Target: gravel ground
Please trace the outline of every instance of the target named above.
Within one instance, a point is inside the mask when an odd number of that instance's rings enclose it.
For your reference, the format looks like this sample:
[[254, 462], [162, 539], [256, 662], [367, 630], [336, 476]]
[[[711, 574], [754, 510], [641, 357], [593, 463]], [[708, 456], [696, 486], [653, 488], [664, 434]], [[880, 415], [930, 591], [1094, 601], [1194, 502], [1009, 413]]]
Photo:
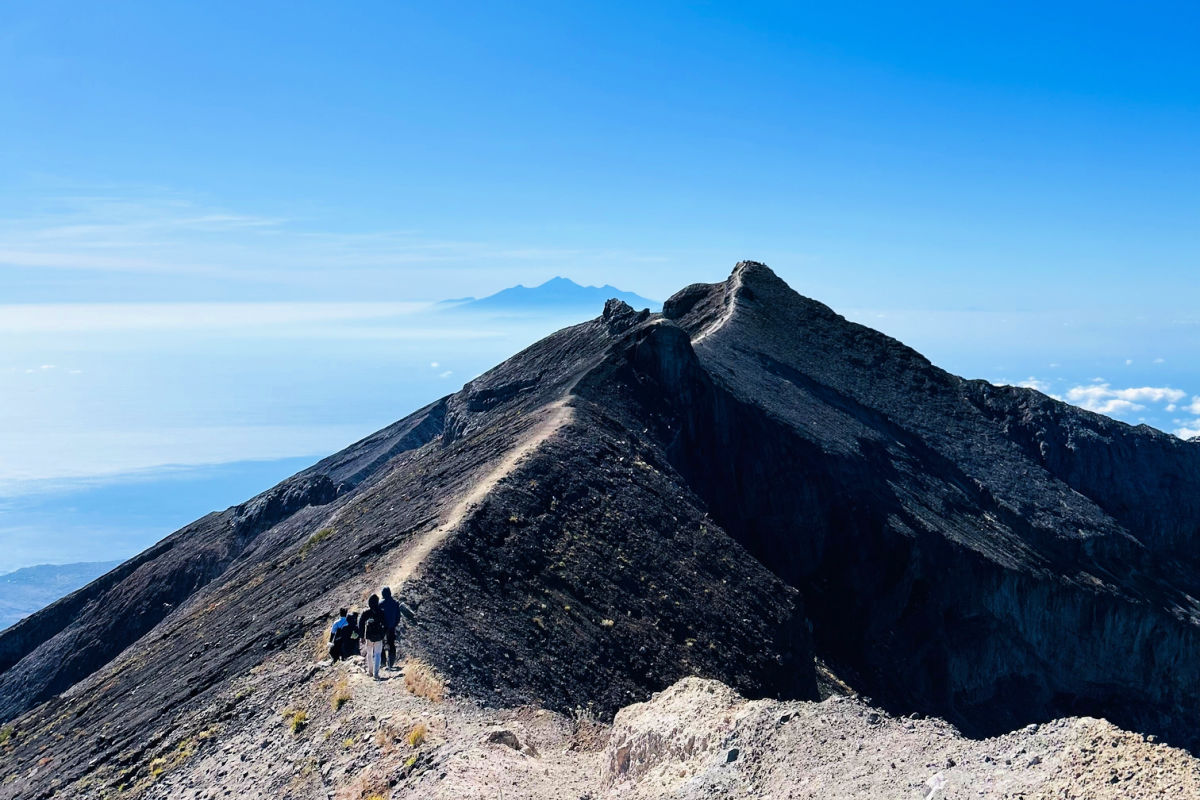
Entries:
[[[623, 708], [610, 728], [582, 714], [564, 715], [534, 708], [490, 709], [453, 697], [436, 702], [409, 692], [403, 671], [389, 672], [374, 682], [355, 663], [310, 665], [299, 679], [287, 677], [297, 666], [277, 663], [247, 677], [239, 716], [184, 746], [179, 759], [166, 759], [145, 796], [189, 800], [250, 797], [420, 800], [487, 798], [550, 800], [752, 798], [759, 800], [794, 798], [1200, 798], [1200, 762], [1185, 752], [1090, 718], [1061, 719], [987, 740], [967, 740], [943, 720], [894, 718], [856, 699], [836, 696], [821, 702], [747, 701], [719, 682], [688, 677], [644, 703]], [[292, 720], [301, 709], [308, 716], [294, 732]]]
[[1032, 798], [1200, 798], [1199, 762], [1187, 753], [1123, 731], [1102, 720], [1087, 718], [1062, 719], [985, 740], [967, 740], [942, 720], [894, 718], [852, 698], [834, 697], [820, 703], [747, 702], [719, 682], [687, 678], [646, 703], [628, 707], [618, 715], [606, 753], [604, 789], [612, 797], [647, 798]]

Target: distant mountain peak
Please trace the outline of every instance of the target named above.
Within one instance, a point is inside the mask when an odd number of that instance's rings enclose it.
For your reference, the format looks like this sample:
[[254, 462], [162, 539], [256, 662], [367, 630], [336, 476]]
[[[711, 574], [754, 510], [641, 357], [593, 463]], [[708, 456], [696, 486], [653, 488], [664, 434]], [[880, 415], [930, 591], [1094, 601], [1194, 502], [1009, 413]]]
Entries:
[[582, 285], [571, 279], [563, 276], [555, 276], [536, 286], [516, 285], [482, 298], [468, 298], [442, 302], [440, 306], [455, 310], [484, 311], [500, 313], [531, 313], [585, 312], [589, 316], [594, 316], [602, 310], [606, 301], [610, 299], [618, 299], [637, 309], [647, 308], [658, 311], [662, 303], [617, 288], [608, 284], [601, 286]]

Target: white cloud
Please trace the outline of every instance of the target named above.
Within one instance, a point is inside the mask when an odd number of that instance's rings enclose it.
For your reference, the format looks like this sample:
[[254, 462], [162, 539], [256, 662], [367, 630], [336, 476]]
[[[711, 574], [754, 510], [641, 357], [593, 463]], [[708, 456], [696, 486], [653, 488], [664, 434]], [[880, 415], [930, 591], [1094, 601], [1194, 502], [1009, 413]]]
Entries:
[[1131, 359], [1126, 359], [1124, 363], [1125, 363], [1126, 366], [1129, 366], [1133, 364], [1133, 360]]
[[1175, 435], [1182, 439], [1190, 439], [1200, 437], [1200, 418], [1174, 431]]
[[430, 363], [430, 368], [431, 368], [435, 369], [439, 367], [439, 363], [440, 362], [434, 361]]
[[999, 386], [1013, 386], [1031, 389], [1038, 391], [1046, 395], [1055, 400], [1062, 401], [1062, 397], [1050, 391], [1051, 386], [1051, 382], [1041, 380], [1033, 376], [1031, 376], [1023, 380], [1015, 382], [1005, 381], [993, 381], [993, 384]]
[[1153, 360], [1154, 365], [1155, 364], [1161, 364], [1165, 363], [1165, 359], [1161, 357], [1158, 357]]
[[138, 472], [175, 466], [207, 465], [240, 461], [323, 455], [337, 450], [367, 433], [361, 426], [335, 425], [280, 425], [276, 426], [226, 426], [180, 427], [134, 430], [90, 430], [68, 429], [8, 430], [0, 440], [0, 498], [54, 487], [49, 484], [87, 479], [103, 481]]
[[[615, 262], [628, 270], [647, 261], [669, 261], [675, 258], [606, 247], [566, 248], [516, 242], [474, 240], [414, 230], [333, 230], [317, 228], [302, 220], [233, 212], [179, 193], [139, 188], [105, 187], [105, 195], [48, 196], [31, 199], [32, 210], [20, 216], [0, 218], [0, 268], [88, 270], [130, 276], [139, 274], [223, 280], [234, 286], [263, 283], [286, 285], [292, 293], [304, 286], [318, 292], [336, 291], [343, 295], [350, 286], [402, 288], [412, 296], [429, 297], [429, 292], [468, 278], [473, 282], [491, 269], [503, 265], [510, 274], [516, 265], [531, 279], [550, 277], [546, 272], [570, 267], [597, 275], [612, 275]], [[503, 289], [502, 279], [490, 275], [474, 290]], [[435, 266], [441, 273], [436, 281], [430, 280]], [[397, 280], [405, 272], [410, 280]]]
[[439, 374], [439, 378], [445, 378], [450, 377], [453, 373], [453, 371], [447, 370], [448, 371], [444, 371]]
[[1200, 415], [1200, 396], [1194, 396], [1191, 403], [1183, 408], [1189, 413], [1199, 415]]
[[1067, 401], [1092, 411], [1105, 414], [1118, 414], [1144, 410], [1148, 404], [1177, 403], [1187, 397], [1184, 391], [1168, 387], [1133, 387], [1114, 390], [1107, 382], [1089, 385], [1071, 387], [1066, 394]]
[[[104, 303], [0, 305], [0, 334], [158, 330], [239, 329], [294, 324], [389, 318], [418, 311], [427, 307], [426, 303], [316, 302], [181, 303]], [[41, 365], [42, 370], [54, 369], [54, 365]]]

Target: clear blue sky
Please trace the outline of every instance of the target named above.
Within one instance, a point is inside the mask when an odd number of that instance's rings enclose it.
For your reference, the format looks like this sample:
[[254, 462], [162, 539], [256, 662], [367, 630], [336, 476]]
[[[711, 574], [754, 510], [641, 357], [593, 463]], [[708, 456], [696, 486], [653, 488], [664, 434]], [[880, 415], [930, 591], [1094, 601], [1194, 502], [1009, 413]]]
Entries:
[[[0, 14], [0, 209], [11, 220], [99, 214], [99, 200], [126, 200], [148, 215], [185, 202], [200, 212], [230, 215], [240, 247], [205, 230], [176, 233], [209, 240], [169, 277], [143, 275], [119, 282], [124, 293], [172, 299], [181, 286], [225, 299], [304, 292], [287, 284], [285, 265], [325, 270], [361, 254], [386, 262], [333, 285], [343, 297], [372, 297], [381, 288], [408, 298], [481, 291], [568, 270], [658, 296], [697, 274], [716, 277], [740, 256], [766, 259], [834, 304], [1026, 307], [1171, 302], [1192, 308], [1200, 294], [1194, 275], [1200, 230], [1200, 6], [1188, 3], [740, 3], [60, 2], [6, 2]], [[13, 294], [36, 299], [105, 294], [93, 274], [66, 288], [59, 280], [21, 273]], [[220, 266], [244, 276], [216, 284], [185, 272]], [[286, 240], [303, 234], [323, 236], [317, 253]], [[140, 254], [109, 252], [112, 265]], [[477, 274], [484, 260], [506, 268]]]
[[[71, 2], [10, 0], [0, 10], [0, 444], [0, 485], [79, 481], [162, 468], [291, 459], [327, 451], [456, 386], [550, 326], [545, 320], [499, 330], [445, 331], [404, 304], [487, 292], [560, 274], [661, 299], [688, 282], [722, 279], [737, 259], [765, 260], [799, 290], [912, 343], [940, 364], [969, 376], [1028, 383], [1121, 418], [1183, 433], [1200, 430], [1200, 370], [1192, 367], [1200, 333], [1200, 9], [1191, 3], [731, 3]], [[232, 503], [253, 484], [205, 475], [205, 504], [227, 489]], [[28, 513], [18, 534], [32, 541], [48, 522]], [[0, 490], [0, 538], [7, 529]]]

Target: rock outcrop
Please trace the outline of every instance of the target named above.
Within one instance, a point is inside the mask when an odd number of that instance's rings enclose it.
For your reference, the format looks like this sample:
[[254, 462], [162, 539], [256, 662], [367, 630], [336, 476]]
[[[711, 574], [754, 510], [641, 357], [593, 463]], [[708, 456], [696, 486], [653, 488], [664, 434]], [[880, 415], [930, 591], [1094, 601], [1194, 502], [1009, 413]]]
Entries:
[[1069, 718], [1025, 727], [996, 738], [969, 740], [942, 720], [890, 716], [854, 699], [835, 697], [821, 703], [748, 701], [718, 682], [691, 678], [674, 685], [649, 701], [625, 708], [616, 716], [605, 750], [598, 796], [639, 800], [783, 797], [830, 798], [1083, 797], [1102, 800], [1200, 797], [1200, 771], [1193, 756], [1093, 718]]

